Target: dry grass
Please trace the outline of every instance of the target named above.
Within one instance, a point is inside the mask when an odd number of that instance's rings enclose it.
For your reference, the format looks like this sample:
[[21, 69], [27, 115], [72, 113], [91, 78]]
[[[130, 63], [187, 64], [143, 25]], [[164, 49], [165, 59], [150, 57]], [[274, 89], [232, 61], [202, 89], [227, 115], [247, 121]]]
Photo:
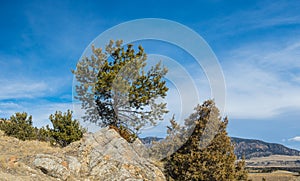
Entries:
[[[248, 168], [284, 168], [297, 168], [300, 166], [298, 162], [299, 159], [300, 161], [300, 156], [291, 156], [277, 155], [273, 155], [271, 156], [265, 157], [251, 158], [250, 160], [246, 160], [246, 164], [248, 165]], [[300, 181], [300, 177], [297, 173], [286, 171], [280, 170], [269, 173], [253, 173], [257, 171], [252, 169], [252, 173], [249, 173], [249, 178], [253, 181], [260, 181], [264, 178], [268, 181], [293, 181], [298, 180]]]
[[246, 165], [249, 167], [258, 167], [256, 168], [263, 167], [261, 168], [270, 167], [300, 167], [300, 161], [299, 163], [300, 157], [300, 156], [294, 156], [276, 155], [271, 155], [273, 156], [264, 157], [252, 158], [248, 160], [246, 160]]
[[55, 147], [57, 148], [51, 146], [50, 143], [35, 141], [22, 141], [12, 137], [4, 136], [4, 132], [0, 131], [0, 181], [8, 181], [12, 180], [21, 181], [25, 181], [42, 180], [46, 181], [50, 180], [51, 181], [57, 179], [50, 178], [43, 174], [39, 171], [34, 169], [23, 163], [30, 163], [30, 161], [35, 155], [40, 153], [51, 154], [61, 153], [65, 151], [61, 148]]
[[58, 153], [64, 151], [60, 148], [56, 148], [51, 146], [50, 143], [35, 141], [23, 141], [19, 140], [16, 138], [5, 136], [4, 135], [2, 131], [0, 131], [0, 171], [2, 170], [4, 171], [8, 169], [14, 169], [14, 168], [19, 166], [19, 161], [29, 159], [39, 153], [52, 154]]
[[63, 149], [59, 148], [56, 148], [50, 145], [50, 143], [37, 141], [36, 140], [28, 141], [22, 141], [12, 137], [4, 136], [2, 131], [0, 131], [0, 155], [3, 156], [3, 155], [10, 156], [18, 156], [18, 157], [35, 155], [38, 153], [52, 153], [59, 152]]
[[248, 178], [249, 180], [256, 181], [262, 181], [263, 178], [267, 179], [265, 180], [268, 181], [300, 181], [300, 177], [296, 174], [292, 172], [284, 171], [274, 171], [276, 172], [268, 173], [249, 173]]
[[249, 160], [256, 161], [261, 161], [276, 160], [274, 161], [278, 160], [276, 161], [282, 160], [291, 161], [296, 160], [300, 160], [300, 156], [295, 156], [279, 155], [270, 155], [272, 156], [264, 157], [254, 157]]

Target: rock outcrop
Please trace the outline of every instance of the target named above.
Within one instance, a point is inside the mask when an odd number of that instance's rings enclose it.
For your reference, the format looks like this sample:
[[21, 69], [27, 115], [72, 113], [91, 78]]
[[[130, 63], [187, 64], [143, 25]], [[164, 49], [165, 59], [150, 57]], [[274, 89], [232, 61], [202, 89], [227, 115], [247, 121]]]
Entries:
[[[50, 155], [46, 154], [40, 154], [35, 157], [32, 163], [35, 168], [39, 169], [46, 175], [63, 180], [101, 180], [106, 181], [120, 180], [124, 181], [126, 180], [130, 181], [137, 180], [151, 180], [162, 181], [166, 179], [160, 169], [154, 165], [152, 161], [148, 157], [147, 150], [141, 141], [137, 139], [134, 143], [129, 143], [124, 139], [115, 131], [112, 129], [104, 128], [93, 134], [86, 134], [80, 142], [73, 143], [68, 147], [73, 147], [73, 149], [69, 149], [65, 154]], [[74, 148], [78, 150], [74, 153]]]

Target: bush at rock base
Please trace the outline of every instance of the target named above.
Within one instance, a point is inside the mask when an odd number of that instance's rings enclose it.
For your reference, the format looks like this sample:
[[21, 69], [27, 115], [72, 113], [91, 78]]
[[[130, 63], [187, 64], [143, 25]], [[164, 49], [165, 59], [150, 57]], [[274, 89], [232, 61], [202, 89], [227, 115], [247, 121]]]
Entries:
[[56, 144], [60, 145], [60, 146], [64, 147], [73, 142], [81, 139], [83, 135], [83, 133], [87, 131], [86, 130], [80, 126], [79, 122], [77, 120], [73, 120], [72, 117], [72, 111], [69, 110], [65, 113], [61, 113], [63, 112], [58, 111], [53, 115], [51, 114], [49, 118], [54, 128], [50, 128], [47, 124], [46, 129], [46, 131], [41, 131], [42, 134], [50, 137], [50, 142], [55, 145]]

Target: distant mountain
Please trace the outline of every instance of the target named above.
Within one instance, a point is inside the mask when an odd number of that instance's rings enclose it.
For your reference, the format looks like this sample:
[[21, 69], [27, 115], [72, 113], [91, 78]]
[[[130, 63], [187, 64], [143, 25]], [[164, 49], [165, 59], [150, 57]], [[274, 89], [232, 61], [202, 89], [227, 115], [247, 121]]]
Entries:
[[143, 138], [140, 138], [140, 139], [144, 145], [149, 146], [147, 145], [151, 145], [152, 141], [158, 141], [163, 139], [164, 138], [154, 137], [147, 137]]
[[[248, 159], [254, 157], [264, 157], [272, 155], [281, 155], [296, 156], [300, 156], [300, 151], [286, 147], [280, 144], [272, 143], [268, 143], [260, 140], [248, 139], [241, 138], [231, 137], [231, 140], [234, 145], [234, 151], [237, 157], [237, 158], [241, 158], [244, 154], [246, 159]], [[152, 141], [158, 141], [162, 139], [163, 138], [153, 137], [144, 137], [146, 138], [141, 138], [141, 141], [146, 145], [150, 145]]]
[[231, 139], [232, 143], [234, 143], [235, 150], [235, 154], [236, 154], [238, 158], [241, 158], [244, 154], [246, 159], [248, 159], [254, 157], [263, 157], [273, 155], [281, 155], [296, 156], [300, 156], [300, 151], [286, 147], [280, 144], [274, 143], [268, 143], [260, 140], [248, 139], [247, 139], [232, 137]]

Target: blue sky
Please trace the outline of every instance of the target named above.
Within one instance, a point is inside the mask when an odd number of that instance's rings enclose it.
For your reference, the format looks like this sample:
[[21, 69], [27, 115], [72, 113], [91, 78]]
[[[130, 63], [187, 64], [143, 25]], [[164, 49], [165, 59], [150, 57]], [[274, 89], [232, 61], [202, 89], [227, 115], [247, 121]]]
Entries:
[[133, 1], [6, 1], [1, 1], [0, 12], [1, 31], [0, 42], [0, 81], [1, 85], [0, 98], [0, 117], [8, 117], [18, 111], [25, 111], [32, 115], [36, 125], [47, 124], [49, 115], [57, 110], [65, 111], [72, 108], [72, 84], [73, 76], [71, 72], [86, 47], [101, 33], [109, 28], [129, 20], [144, 18], [162, 18], [176, 21], [189, 27], [201, 35], [211, 47], [217, 56], [224, 73], [227, 90], [226, 113], [230, 121], [228, 129], [230, 136], [261, 139], [266, 141], [280, 143], [300, 150], [300, 53], [300, 3], [296, 1], [240, 1], [225, 1], [220, 0], [206, 1], [191, 1], [187, 2], [179, 1], [155, 1], [143, 2]]

